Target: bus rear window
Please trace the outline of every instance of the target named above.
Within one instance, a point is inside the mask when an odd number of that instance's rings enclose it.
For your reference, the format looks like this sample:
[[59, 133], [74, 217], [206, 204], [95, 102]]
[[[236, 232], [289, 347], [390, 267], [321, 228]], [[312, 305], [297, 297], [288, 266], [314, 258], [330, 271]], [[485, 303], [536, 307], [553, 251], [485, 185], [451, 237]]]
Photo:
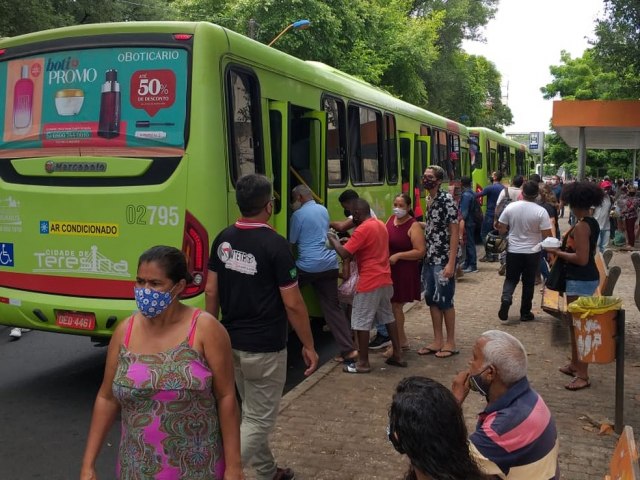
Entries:
[[14, 158], [73, 155], [112, 156], [179, 156], [184, 152], [188, 75], [188, 52], [182, 49], [162, 47], [109, 47], [83, 50], [71, 50], [29, 55], [0, 63], [0, 103], [4, 112], [4, 121], [0, 123], [0, 158]]

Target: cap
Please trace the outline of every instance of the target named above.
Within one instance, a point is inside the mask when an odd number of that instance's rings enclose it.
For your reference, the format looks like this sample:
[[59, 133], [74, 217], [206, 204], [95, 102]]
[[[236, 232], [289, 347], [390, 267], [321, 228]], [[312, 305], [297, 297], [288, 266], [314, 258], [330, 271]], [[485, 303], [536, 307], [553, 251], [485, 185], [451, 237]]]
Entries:
[[602, 180], [604, 181], [600, 182], [600, 187], [603, 189], [611, 188], [612, 187], [612, 183], [608, 180]]

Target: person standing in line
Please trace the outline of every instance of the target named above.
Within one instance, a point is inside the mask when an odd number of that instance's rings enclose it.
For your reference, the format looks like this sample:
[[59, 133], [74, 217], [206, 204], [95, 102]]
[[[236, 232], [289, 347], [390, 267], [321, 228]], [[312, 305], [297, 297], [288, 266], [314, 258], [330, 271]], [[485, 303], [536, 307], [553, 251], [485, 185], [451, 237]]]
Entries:
[[[355, 202], [360, 198], [356, 190], [348, 189], [341, 193], [338, 199], [344, 210], [345, 220], [339, 221], [330, 221], [330, 227], [339, 232], [344, 233], [355, 227], [352, 212]], [[372, 350], [379, 350], [391, 346], [391, 339], [385, 325], [374, 325], [375, 329], [375, 336], [370, 342], [368, 347]], [[374, 219], [378, 218], [372, 208], [369, 215]]]
[[[405, 319], [403, 308], [405, 303], [420, 300], [421, 286], [419, 275], [419, 262], [423, 259], [425, 252], [425, 240], [422, 228], [414, 217], [414, 213], [411, 209], [411, 199], [408, 193], [401, 193], [395, 197], [393, 204], [393, 214], [387, 221], [386, 226], [389, 238], [389, 259], [394, 292], [391, 301], [392, 310], [398, 329], [400, 344], [403, 350], [409, 350], [410, 346], [404, 329]], [[387, 358], [393, 355], [393, 347], [389, 347], [383, 354]]]
[[[516, 175], [512, 180], [512, 184], [501, 192], [498, 198], [494, 219], [494, 229], [497, 229], [497, 223], [500, 216], [508, 204], [520, 200], [522, 195], [522, 186], [524, 182], [524, 179], [522, 175]], [[506, 251], [500, 253], [499, 256], [500, 266], [498, 272], [499, 276], [504, 276], [506, 272]]]
[[618, 201], [618, 205], [620, 210], [620, 216], [626, 236], [626, 241], [627, 245], [622, 249], [627, 250], [634, 250], [636, 237], [636, 224], [638, 220], [638, 210], [640, 207], [640, 198], [636, 197], [637, 189], [633, 184], [628, 184], [626, 194], [621, 195]]
[[[502, 176], [501, 172], [493, 172], [491, 176], [492, 184], [486, 187], [480, 192], [476, 193], [476, 197], [479, 198], [483, 196], [487, 196], [487, 205], [485, 214], [481, 229], [481, 237], [483, 244], [485, 241], [488, 234], [494, 227], [495, 208], [496, 208], [498, 197], [505, 187], [501, 184]], [[493, 254], [485, 254], [485, 256], [479, 260], [482, 262], [494, 262], [498, 261], [497, 256]]]
[[558, 202], [559, 218], [564, 218], [564, 206], [561, 201], [561, 194], [563, 186], [562, 179], [557, 174], [552, 177], [551, 185], [552, 191], [556, 198], [557, 204]]
[[287, 371], [287, 350], [288, 320], [302, 343], [302, 357], [308, 368], [304, 373], [307, 377], [317, 368], [318, 362], [306, 307], [299, 289], [296, 266], [288, 242], [267, 223], [273, 212], [272, 185], [264, 175], [252, 174], [241, 177], [236, 184], [236, 200], [242, 216], [235, 224], [223, 230], [215, 239], [211, 248], [208, 276], [205, 290], [207, 311], [215, 315], [222, 310], [222, 324], [228, 331], [232, 347], [236, 386], [242, 401], [241, 442], [242, 463], [246, 466], [253, 462], [259, 480], [291, 480], [296, 477], [292, 469], [278, 467], [269, 446], [268, 438], [275, 425]]
[[507, 321], [514, 290], [522, 277], [522, 293], [520, 311], [520, 321], [530, 321], [535, 318], [532, 309], [532, 302], [535, 286], [535, 279], [540, 262], [540, 253], [531, 251], [544, 238], [551, 236], [551, 225], [548, 213], [545, 209], [536, 203], [539, 192], [539, 184], [533, 181], [529, 181], [523, 185], [523, 200], [509, 204], [503, 212], [498, 221], [498, 230], [501, 235], [508, 234], [507, 261], [506, 273], [501, 296], [501, 304], [498, 314], [500, 320]]
[[389, 256], [389, 241], [386, 227], [382, 222], [370, 216], [371, 208], [365, 199], [358, 199], [353, 202], [352, 216], [356, 227], [347, 243], [343, 246], [336, 237], [330, 236], [329, 238], [337, 253], [344, 259], [356, 258], [359, 276], [352, 305], [351, 326], [356, 332], [358, 339], [358, 361], [353, 364], [346, 364], [343, 368], [344, 373], [369, 373], [371, 369], [368, 355], [370, 331], [375, 322], [386, 326], [390, 336], [394, 353], [384, 362], [390, 366], [406, 367], [407, 363], [403, 358], [397, 324], [393, 315], [390, 300], [393, 294], [393, 288]]
[[213, 316], [179, 302], [180, 296], [191, 279], [184, 253], [174, 247], [156, 246], [144, 252], [139, 258], [134, 291], [138, 312], [118, 324], [109, 343], [103, 381], [96, 398], [80, 476], [81, 480], [96, 480], [95, 462], [108, 431], [120, 412], [122, 428], [117, 478], [174, 479], [198, 478], [205, 480], [243, 480], [240, 450], [239, 416], [234, 385], [234, 376], [230, 340], [226, 331]]
[[296, 262], [298, 270], [298, 279], [300, 287], [308, 284], [312, 286], [318, 298], [326, 322], [340, 350], [340, 360], [345, 361], [355, 361], [357, 357], [348, 321], [338, 299], [338, 263], [336, 251], [326, 248], [327, 234], [329, 227], [329, 215], [327, 209], [314, 201], [311, 190], [305, 185], [298, 185], [292, 191], [293, 208], [294, 212], [291, 218], [289, 241], [292, 245], [297, 245], [298, 255]]
[[475, 210], [480, 208], [477, 202], [475, 194], [472, 189], [472, 185], [471, 178], [464, 175], [461, 179], [462, 192], [460, 202], [460, 211], [464, 224], [464, 232], [459, 232], [460, 239], [464, 240], [465, 258], [462, 268], [463, 273], [473, 273], [478, 272], [477, 263], [477, 254], [475, 242]]
[[[601, 205], [605, 195], [603, 190], [594, 183], [582, 181], [569, 184], [563, 189], [562, 196], [564, 203], [569, 205], [577, 221], [575, 227], [569, 231], [564, 251], [558, 248], [547, 250], [566, 263], [566, 287], [567, 305], [582, 296], [592, 296], [599, 285], [599, 272], [595, 262], [595, 256], [598, 247], [599, 229], [598, 221], [589, 215], [592, 207]], [[571, 381], [565, 385], [566, 389], [573, 391], [581, 390], [590, 386], [590, 379], [588, 373], [588, 364], [579, 360], [574, 329], [570, 326], [571, 346], [571, 363], [559, 368], [560, 372], [572, 377]]]
[[600, 187], [604, 193], [602, 203], [594, 209], [593, 217], [597, 220], [600, 230], [598, 241], [598, 247], [601, 254], [608, 247], [610, 239], [611, 227], [611, 221], [610, 214], [612, 206], [611, 199], [611, 188], [612, 184], [609, 180], [605, 180], [600, 183]]
[[[432, 343], [418, 350], [418, 355], [428, 355], [433, 354], [438, 358], [448, 358], [460, 352], [456, 349], [455, 336], [455, 310], [453, 302], [455, 291], [456, 258], [458, 250], [459, 238], [458, 209], [451, 194], [439, 190], [444, 178], [444, 170], [436, 165], [429, 167], [424, 171], [423, 182], [424, 187], [429, 193], [431, 200], [426, 213], [425, 236], [427, 244], [427, 249], [423, 267], [423, 282], [425, 289], [425, 301], [429, 308], [433, 328], [434, 338]], [[447, 335], [445, 342], [443, 333], [443, 323], [446, 327]]]

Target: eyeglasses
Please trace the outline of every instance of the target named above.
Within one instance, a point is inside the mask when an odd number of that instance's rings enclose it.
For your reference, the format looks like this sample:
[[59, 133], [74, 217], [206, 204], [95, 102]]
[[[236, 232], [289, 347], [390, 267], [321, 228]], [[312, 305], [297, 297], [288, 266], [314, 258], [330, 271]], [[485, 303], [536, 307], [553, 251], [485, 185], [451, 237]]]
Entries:
[[264, 204], [263, 208], [267, 208], [265, 207], [271, 203], [272, 205], [275, 202], [276, 198], [275, 196], [271, 196], [270, 200], [266, 203]]

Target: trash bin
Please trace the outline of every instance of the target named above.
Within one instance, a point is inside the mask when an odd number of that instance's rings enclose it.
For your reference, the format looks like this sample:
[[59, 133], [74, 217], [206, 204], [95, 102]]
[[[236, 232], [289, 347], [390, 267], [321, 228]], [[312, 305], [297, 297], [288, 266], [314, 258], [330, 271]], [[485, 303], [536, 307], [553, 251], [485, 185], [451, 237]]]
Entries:
[[567, 309], [572, 315], [572, 320], [576, 341], [578, 357], [582, 361], [588, 363], [609, 363], [615, 360], [616, 346], [615, 340], [616, 330], [616, 316], [622, 305], [622, 299], [615, 297], [581, 297], [568, 305]]

